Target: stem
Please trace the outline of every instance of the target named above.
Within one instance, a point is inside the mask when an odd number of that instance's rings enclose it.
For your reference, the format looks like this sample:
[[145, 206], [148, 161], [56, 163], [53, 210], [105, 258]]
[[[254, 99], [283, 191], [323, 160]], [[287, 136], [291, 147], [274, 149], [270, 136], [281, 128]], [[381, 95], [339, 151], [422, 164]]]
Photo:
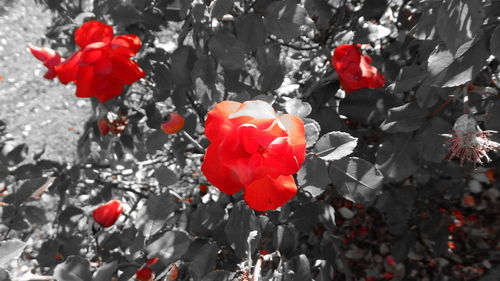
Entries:
[[196, 104], [195, 100], [192, 96], [190, 91], [186, 91], [186, 96], [193, 109], [194, 109], [199, 118], [199, 120], [204, 126], [204, 118], [206, 114], [203, 109]]
[[438, 114], [446, 105], [452, 101], [453, 101], [453, 98], [451, 97], [449, 98], [445, 101], [437, 108], [430, 114], [427, 117], [427, 118], [431, 118]]
[[188, 133], [184, 130], [182, 130], [182, 132], [183, 136], [189, 140], [200, 152], [205, 153], [205, 149]]

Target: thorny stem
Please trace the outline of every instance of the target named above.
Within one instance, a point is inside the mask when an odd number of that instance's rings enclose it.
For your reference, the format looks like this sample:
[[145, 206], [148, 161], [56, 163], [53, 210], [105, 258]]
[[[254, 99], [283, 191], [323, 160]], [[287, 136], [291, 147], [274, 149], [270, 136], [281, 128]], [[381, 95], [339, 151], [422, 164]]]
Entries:
[[426, 118], [431, 118], [438, 114], [442, 109], [452, 101], [453, 101], [453, 98], [451, 97], [449, 98], [445, 101], [437, 108], [430, 114], [426, 116], [428, 117]]
[[188, 133], [184, 130], [182, 130], [182, 132], [183, 136], [189, 140], [200, 152], [205, 153], [205, 149]]

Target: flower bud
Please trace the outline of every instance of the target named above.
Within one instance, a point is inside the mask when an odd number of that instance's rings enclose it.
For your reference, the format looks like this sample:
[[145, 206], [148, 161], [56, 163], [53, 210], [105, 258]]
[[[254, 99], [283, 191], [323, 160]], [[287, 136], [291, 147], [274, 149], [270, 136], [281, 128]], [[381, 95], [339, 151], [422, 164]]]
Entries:
[[113, 225], [123, 211], [123, 208], [119, 200], [112, 200], [107, 203], [97, 208], [93, 211], [93, 217], [94, 221], [101, 225], [103, 227], [109, 227]]
[[176, 113], [170, 113], [167, 119], [163, 124], [162, 122], [161, 128], [165, 133], [170, 134], [174, 134], [178, 132], [183, 129], [184, 125], [184, 119], [180, 114]]

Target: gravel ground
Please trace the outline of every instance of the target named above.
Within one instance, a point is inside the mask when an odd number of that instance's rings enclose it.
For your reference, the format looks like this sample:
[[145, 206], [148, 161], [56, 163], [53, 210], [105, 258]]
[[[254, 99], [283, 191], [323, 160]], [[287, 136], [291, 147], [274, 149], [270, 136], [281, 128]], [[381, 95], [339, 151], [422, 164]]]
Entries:
[[31, 153], [40, 152], [45, 146], [45, 153], [43, 158], [58, 161], [66, 161], [71, 162], [75, 159], [77, 140], [82, 132], [83, 126], [91, 111], [89, 100], [76, 98], [74, 94], [75, 90], [73, 85], [61, 85], [57, 80], [51, 81], [44, 79], [45, 67], [31, 55], [27, 49], [27, 45], [48, 46], [48, 43], [42, 44], [45, 34], [45, 30], [51, 20], [51, 15], [49, 11], [38, 5], [32, 0], [20, 0], [12, 1], [0, 0], [0, 119], [6, 121], [8, 125], [8, 130], [18, 141], [27, 143]]

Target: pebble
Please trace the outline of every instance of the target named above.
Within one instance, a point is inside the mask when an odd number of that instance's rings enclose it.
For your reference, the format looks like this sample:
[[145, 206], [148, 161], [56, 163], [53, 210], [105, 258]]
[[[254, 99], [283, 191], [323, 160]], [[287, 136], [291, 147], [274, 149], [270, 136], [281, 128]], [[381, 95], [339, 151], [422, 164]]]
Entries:
[[474, 179], [473, 179], [469, 181], [468, 186], [471, 193], [477, 194], [481, 192], [482, 190], [482, 186], [480, 182]]

